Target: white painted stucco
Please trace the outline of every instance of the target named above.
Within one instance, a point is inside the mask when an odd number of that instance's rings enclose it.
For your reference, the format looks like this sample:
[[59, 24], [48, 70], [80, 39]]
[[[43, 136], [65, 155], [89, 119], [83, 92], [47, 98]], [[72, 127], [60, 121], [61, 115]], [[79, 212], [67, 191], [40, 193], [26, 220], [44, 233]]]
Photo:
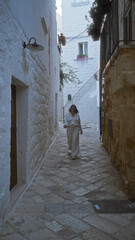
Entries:
[[[59, 121], [62, 121], [63, 119], [63, 107], [64, 103], [63, 96], [63, 91], [62, 88], [60, 92], [59, 91], [59, 96], [58, 111], [58, 117]], [[60, 35], [62, 32], [62, 16], [58, 13], [60, 12], [56, 12], [57, 29], [57, 35]], [[61, 55], [59, 52], [59, 62], [60, 60]], [[57, 0], [58, 7], [60, 7], [60, 3], [59, 1], [59, 5]], [[58, 39], [57, 37], [57, 41], [58, 43]], [[58, 8], [57, 9], [58, 11]]]
[[[62, 22], [63, 30], [62, 28], [63, 33], [66, 37], [66, 46], [63, 47], [62, 51], [62, 57], [63, 61], [68, 63], [71, 66], [77, 71], [77, 75], [82, 84], [76, 85], [72, 83], [65, 84], [63, 92], [64, 92], [64, 104], [70, 103], [67, 99], [67, 95], [70, 94], [72, 95], [73, 99], [72, 103], [76, 104], [79, 110], [81, 118], [84, 123], [96, 124], [97, 126], [98, 122], [97, 115], [98, 117], [97, 98], [98, 91], [97, 88], [97, 82], [95, 78], [91, 78], [94, 73], [98, 71], [99, 57], [99, 41], [95, 42], [93, 40], [90, 36], [88, 36], [86, 28], [88, 23], [85, 18], [85, 14], [89, 16], [88, 11], [89, 11], [93, 1], [92, 0], [88, 1], [83, 1], [77, 4], [73, 4], [73, 0], [62, 0]], [[79, 53], [79, 43], [85, 43], [88, 42], [88, 58], [86, 59], [77, 60], [77, 56]], [[87, 81], [91, 82], [88, 85], [90, 86], [89, 91], [84, 87], [84, 91], [80, 93], [78, 91]], [[78, 100], [74, 95], [78, 93]]]
[[[17, 169], [18, 185], [24, 183], [28, 185], [41, 163], [44, 160], [45, 154], [56, 133], [58, 124], [58, 118], [57, 109], [59, 94], [59, 66], [57, 44], [57, 36], [56, 13], [55, 0], [25, 0], [21, 1], [15, 0], [1, 0], [0, 3], [0, 85], [0, 174], [1, 178], [0, 183], [0, 225], [11, 209], [10, 186], [10, 147], [11, 135], [10, 131], [11, 125], [11, 84], [15, 85], [17, 93], [16, 100], [17, 136]], [[22, 44], [23, 40], [27, 42], [31, 37], [35, 37], [38, 43], [44, 46], [44, 50], [41, 52], [33, 52], [27, 49], [23, 49]], [[41, 17], [43, 17], [47, 27], [48, 33], [46, 34], [41, 21]]]

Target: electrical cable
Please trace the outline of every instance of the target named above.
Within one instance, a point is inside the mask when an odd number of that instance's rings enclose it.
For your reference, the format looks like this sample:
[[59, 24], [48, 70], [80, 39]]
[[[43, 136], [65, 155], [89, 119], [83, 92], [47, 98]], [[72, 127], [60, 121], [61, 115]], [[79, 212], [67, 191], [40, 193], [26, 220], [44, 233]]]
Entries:
[[72, 37], [72, 39], [66, 42], [66, 44], [73, 40], [82, 34], [88, 29], [86, 28], [85, 30], [76, 36], [74, 37]]

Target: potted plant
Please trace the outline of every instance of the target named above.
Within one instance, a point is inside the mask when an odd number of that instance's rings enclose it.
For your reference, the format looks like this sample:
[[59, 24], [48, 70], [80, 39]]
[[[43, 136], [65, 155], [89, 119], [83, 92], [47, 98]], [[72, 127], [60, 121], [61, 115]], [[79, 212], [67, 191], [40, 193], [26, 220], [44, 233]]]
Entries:
[[59, 41], [59, 43], [63, 45], [64, 47], [66, 44], [66, 40], [65, 36], [61, 33], [59, 37], [58, 35]]
[[88, 55], [86, 54], [81, 54], [83, 55], [78, 55], [77, 58], [77, 60], [83, 60], [88, 59]]

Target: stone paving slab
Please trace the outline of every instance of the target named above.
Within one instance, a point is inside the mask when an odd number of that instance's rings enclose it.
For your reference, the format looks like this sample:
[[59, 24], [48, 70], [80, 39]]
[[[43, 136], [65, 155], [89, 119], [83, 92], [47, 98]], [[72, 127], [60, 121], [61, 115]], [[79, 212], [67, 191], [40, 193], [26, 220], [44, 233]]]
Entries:
[[96, 228], [96, 227], [100, 230], [104, 232], [109, 234], [113, 234], [117, 232], [119, 229], [119, 227], [110, 221], [107, 221], [109, 220], [102, 217], [97, 216], [99, 215], [93, 214], [95, 215], [91, 215], [83, 219], [83, 220], [91, 225]]
[[114, 238], [106, 233], [103, 233], [105, 232], [98, 230], [100, 229], [92, 228], [90, 230], [82, 234], [82, 239], [85, 240], [114, 240]]
[[121, 230], [120, 230], [115, 234], [114, 235], [115, 239], [118, 240], [129, 240], [127, 239], [131, 240], [135, 240], [135, 233], [131, 231], [127, 228], [121, 228]]
[[[3, 236], [0, 237], [1, 240], [26, 240], [26, 238], [20, 234], [19, 234], [15, 232], [15, 233], [9, 235]], [[43, 240], [43, 239], [42, 238], [42, 240]]]
[[63, 229], [58, 232], [61, 237], [65, 237], [63, 238], [68, 240], [71, 239], [73, 239], [76, 235], [76, 233], [72, 230], [71, 229], [66, 227], [66, 229]]
[[56, 217], [57, 221], [58, 221], [62, 224], [64, 224], [64, 226], [68, 226], [68, 228], [69, 228], [76, 232], [77, 233], [83, 232], [89, 230], [91, 227], [86, 223], [85, 223], [82, 221], [68, 214], [62, 214]]
[[90, 126], [84, 126], [84, 134], [80, 136], [80, 144], [82, 155], [81, 159], [72, 160], [70, 156], [67, 154], [66, 131], [61, 126], [59, 133], [55, 142], [49, 151], [45, 160], [30, 186], [24, 194], [22, 198], [17, 204], [12, 214], [6, 222], [0, 236], [0, 240], [76, 240], [135, 240], [135, 214], [100, 214], [96, 213], [90, 201], [106, 199], [126, 200], [130, 197], [124, 192], [121, 180], [116, 170], [110, 160], [108, 155], [99, 140], [98, 132]]

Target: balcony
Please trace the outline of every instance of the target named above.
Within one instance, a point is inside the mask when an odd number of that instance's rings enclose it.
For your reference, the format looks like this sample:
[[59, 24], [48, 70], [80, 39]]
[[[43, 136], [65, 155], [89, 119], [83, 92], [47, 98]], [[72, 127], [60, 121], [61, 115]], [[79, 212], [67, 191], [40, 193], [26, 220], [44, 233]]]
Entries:
[[[120, 12], [118, 12], [119, 6], [118, 8], [119, 1], [115, 1], [113, 0], [112, 3], [111, 10], [107, 16], [105, 21], [101, 35], [101, 47], [100, 62], [100, 66], [101, 76], [106, 67], [118, 53], [120, 48], [124, 47], [131, 47], [135, 46], [135, 41], [132, 37], [132, 23], [131, 19], [132, 9], [132, 1], [129, 1], [129, 4], [124, 6], [124, 13], [122, 9], [120, 14]], [[119, 20], [119, 16], [122, 20], [122, 22], [120, 25]]]

